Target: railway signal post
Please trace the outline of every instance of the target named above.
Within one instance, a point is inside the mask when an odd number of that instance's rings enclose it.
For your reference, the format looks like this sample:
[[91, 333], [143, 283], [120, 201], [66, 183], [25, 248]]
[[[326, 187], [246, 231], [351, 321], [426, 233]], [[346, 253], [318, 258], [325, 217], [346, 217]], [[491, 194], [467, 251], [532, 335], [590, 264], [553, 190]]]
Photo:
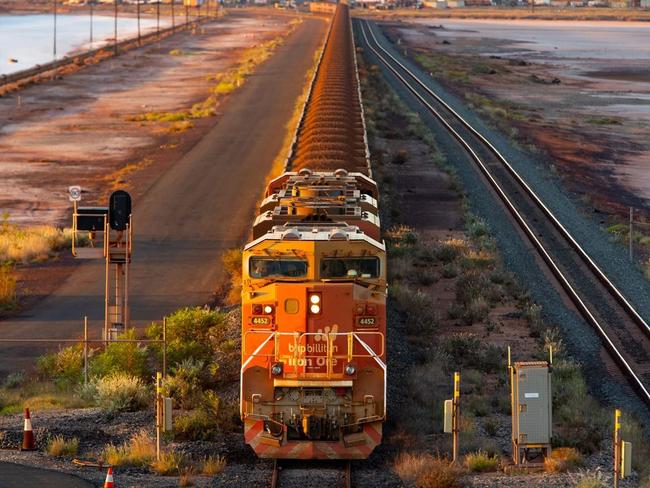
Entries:
[[[127, 192], [121, 190], [111, 193], [108, 207], [80, 207], [81, 191], [80, 186], [70, 186], [69, 191], [69, 198], [73, 203], [73, 228], [72, 253], [77, 259], [105, 259], [105, 294], [104, 327], [103, 340], [108, 341], [113, 340], [129, 326], [128, 292], [128, 280], [132, 251], [131, 198]], [[78, 247], [77, 242], [78, 232], [87, 232], [91, 247]], [[101, 242], [95, 242], [100, 235]]]

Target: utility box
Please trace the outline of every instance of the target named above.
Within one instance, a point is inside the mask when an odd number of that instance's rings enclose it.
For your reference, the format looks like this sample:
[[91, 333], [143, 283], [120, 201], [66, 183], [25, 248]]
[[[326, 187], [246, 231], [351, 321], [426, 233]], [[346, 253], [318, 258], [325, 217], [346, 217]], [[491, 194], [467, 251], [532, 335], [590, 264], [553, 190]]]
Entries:
[[621, 478], [629, 477], [632, 473], [632, 443], [623, 441], [621, 444]]
[[444, 401], [444, 418], [443, 433], [452, 433], [453, 429], [453, 399]]
[[548, 363], [544, 361], [537, 361], [533, 362], [515, 362], [511, 369], [511, 392], [513, 457], [515, 464], [529, 461], [528, 456], [529, 452], [535, 450], [541, 451], [542, 459], [550, 455], [552, 430], [552, 400], [550, 372]]

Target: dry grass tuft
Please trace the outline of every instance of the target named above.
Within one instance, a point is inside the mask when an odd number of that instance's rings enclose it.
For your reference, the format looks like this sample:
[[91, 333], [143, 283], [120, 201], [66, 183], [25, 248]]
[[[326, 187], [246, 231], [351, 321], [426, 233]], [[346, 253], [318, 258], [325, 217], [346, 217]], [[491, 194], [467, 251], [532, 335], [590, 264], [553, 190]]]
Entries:
[[241, 288], [242, 266], [242, 248], [236, 248], [226, 251], [222, 256], [222, 262], [226, 271], [230, 278], [230, 286], [226, 302], [229, 304], [238, 304], [241, 299]]
[[12, 265], [8, 263], [0, 264], [0, 310], [13, 308], [16, 303], [16, 285], [17, 281], [14, 269]]
[[164, 476], [172, 476], [181, 475], [183, 469], [187, 464], [187, 459], [182, 453], [172, 452], [162, 452], [159, 459], [151, 461], [151, 468], [157, 473]]
[[546, 472], [553, 473], [563, 472], [581, 465], [583, 460], [582, 456], [578, 450], [574, 448], [557, 448], [552, 450], [551, 456], [545, 459], [544, 465]]
[[5, 220], [0, 225], [0, 263], [9, 262], [25, 262], [42, 261], [51, 257], [54, 252], [70, 246], [72, 237], [71, 229], [61, 229], [51, 226], [20, 227], [10, 224]]
[[78, 449], [79, 445], [79, 441], [76, 437], [69, 440], [65, 440], [62, 436], [56, 436], [48, 441], [46, 448], [46, 451], [48, 455], [57, 457], [62, 456], [73, 456], [77, 454]]
[[226, 464], [226, 460], [224, 456], [219, 455], [215, 456], [209, 456], [204, 459], [201, 464], [201, 473], [209, 476], [213, 476], [222, 472], [225, 468]]
[[451, 465], [444, 459], [426, 454], [420, 454], [402, 453], [397, 458], [395, 462], [394, 469], [400, 478], [409, 483], [414, 483], [417, 488], [458, 488], [461, 486], [460, 481], [461, 471], [456, 467]]
[[470, 471], [477, 472], [482, 472], [497, 471], [499, 464], [499, 460], [497, 456], [492, 456], [481, 450], [465, 455], [465, 465]]
[[106, 463], [115, 466], [145, 466], [151, 463], [155, 456], [156, 452], [155, 444], [145, 431], [141, 431], [130, 438], [132, 439], [120, 446], [109, 445], [104, 449], [103, 458]]

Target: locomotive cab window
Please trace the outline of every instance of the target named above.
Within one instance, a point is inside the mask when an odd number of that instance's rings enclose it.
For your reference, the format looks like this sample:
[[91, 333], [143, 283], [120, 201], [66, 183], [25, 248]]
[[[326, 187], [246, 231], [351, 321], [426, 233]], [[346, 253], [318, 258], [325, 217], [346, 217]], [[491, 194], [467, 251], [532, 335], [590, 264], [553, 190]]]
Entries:
[[251, 257], [249, 263], [249, 273], [252, 278], [302, 278], [307, 276], [307, 269], [308, 265], [307, 261], [296, 259], [278, 259]]
[[350, 279], [359, 277], [364, 278], [375, 278], [379, 277], [379, 258], [375, 257], [356, 257], [351, 258], [322, 258], [321, 263], [320, 276], [324, 279]]

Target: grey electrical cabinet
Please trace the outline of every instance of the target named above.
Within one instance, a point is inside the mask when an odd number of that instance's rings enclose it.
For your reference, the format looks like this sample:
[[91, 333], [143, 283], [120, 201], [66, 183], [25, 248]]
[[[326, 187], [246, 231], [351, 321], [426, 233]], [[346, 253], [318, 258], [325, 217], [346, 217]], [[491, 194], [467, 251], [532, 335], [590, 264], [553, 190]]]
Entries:
[[521, 459], [520, 453], [524, 450], [524, 460], [528, 449], [540, 449], [546, 455], [550, 455], [550, 445], [552, 433], [552, 406], [551, 379], [548, 363], [542, 361], [514, 363], [511, 373], [512, 402], [512, 427], [513, 457], [518, 465]]

